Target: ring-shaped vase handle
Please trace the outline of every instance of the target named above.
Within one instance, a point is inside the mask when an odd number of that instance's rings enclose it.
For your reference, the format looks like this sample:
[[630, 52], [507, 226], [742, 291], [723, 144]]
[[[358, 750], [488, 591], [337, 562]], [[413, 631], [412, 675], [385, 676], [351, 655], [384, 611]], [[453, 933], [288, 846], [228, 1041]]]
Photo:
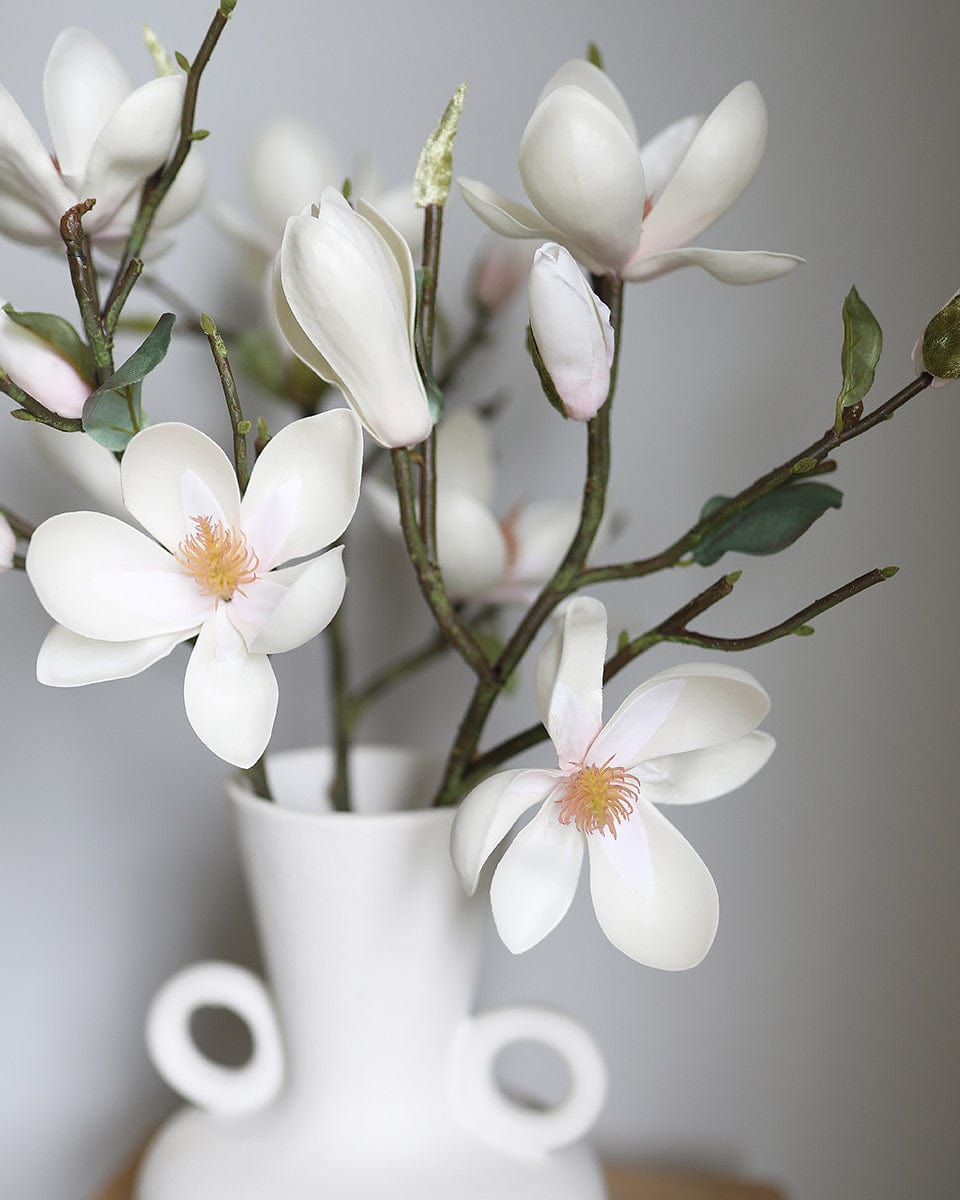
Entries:
[[[149, 1007], [146, 1022], [147, 1049], [155, 1067], [165, 1082], [190, 1102], [214, 1114], [228, 1116], [256, 1111], [274, 1099], [282, 1086], [284, 1071], [282, 1043], [271, 999], [261, 979], [235, 964], [211, 961], [190, 966], [172, 977], [159, 991]], [[212, 1062], [198, 1048], [189, 1027], [192, 1015], [202, 1007], [222, 1007], [235, 1013], [248, 1025], [253, 1046], [248, 1061], [236, 1069]]]
[[[607, 1093], [607, 1072], [596, 1042], [580, 1024], [558, 1012], [532, 1005], [500, 1008], [464, 1022], [454, 1046], [452, 1084], [462, 1119], [475, 1133], [505, 1150], [522, 1156], [536, 1155], [574, 1143], [590, 1129], [600, 1112]], [[494, 1066], [496, 1058], [506, 1045], [523, 1040], [539, 1042], [554, 1050], [566, 1064], [570, 1078], [568, 1094], [560, 1103], [550, 1109], [538, 1110], [522, 1106], [504, 1094], [495, 1079]]]

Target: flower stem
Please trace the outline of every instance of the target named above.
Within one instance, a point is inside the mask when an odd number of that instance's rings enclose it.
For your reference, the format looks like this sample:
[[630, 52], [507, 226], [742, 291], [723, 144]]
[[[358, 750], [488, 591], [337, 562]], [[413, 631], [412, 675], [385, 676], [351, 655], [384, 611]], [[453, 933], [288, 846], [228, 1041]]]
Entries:
[[344, 627], [345, 615], [342, 606], [326, 628], [330, 657], [329, 683], [334, 725], [334, 774], [329, 790], [330, 799], [334, 809], [343, 813], [352, 809], [352, 793], [349, 769], [350, 746], [354, 729], [359, 715], [359, 710], [349, 695], [349, 682]]
[[448, 640], [441, 634], [437, 634], [423, 645], [404, 655], [374, 674], [366, 681], [351, 692], [349, 697], [351, 705], [359, 712], [386, 692], [424, 666], [445, 654], [449, 648]]
[[[426, 360], [424, 366], [428, 374], [432, 374], [433, 343], [436, 317], [436, 298], [442, 229], [443, 207], [436, 204], [425, 206], [422, 263], [423, 273], [418, 318]], [[421, 446], [422, 461], [420, 469], [420, 523], [426, 557], [430, 564], [438, 570], [436, 526], [436, 503], [437, 491], [436, 468], [436, 432], [435, 427]]]
[[87, 239], [83, 229], [82, 218], [95, 206], [95, 199], [90, 198], [69, 208], [63, 215], [60, 222], [60, 234], [65, 248], [71, 279], [87, 341], [93, 354], [97, 383], [102, 385], [114, 372], [111, 338], [101, 321], [97, 279]]
[[245, 492], [249, 480], [250, 470], [248, 459], [246, 436], [251, 427], [250, 422], [244, 419], [234, 376], [229, 361], [225, 344], [212, 318], [207, 314], [202, 314], [200, 321], [201, 327], [210, 345], [218, 372], [232, 427], [235, 470], [241, 495]]
[[249, 781], [254, 794], [261, 799], [269, 802], [273, 800], [267, 777], [265, 763], [265, 755], [262, 755], [253, 766], [243, 769], [243, 773]]

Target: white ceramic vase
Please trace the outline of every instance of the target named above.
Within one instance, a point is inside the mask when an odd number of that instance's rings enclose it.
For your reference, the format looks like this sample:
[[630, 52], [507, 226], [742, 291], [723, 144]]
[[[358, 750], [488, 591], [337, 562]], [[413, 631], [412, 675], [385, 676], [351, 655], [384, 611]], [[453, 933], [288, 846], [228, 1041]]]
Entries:
[[[364, 748], [354, 755], [353, 776], [359, 812], [333, 813], [325, 797], [332, 764], [329, 752], [312, 750], [275, 756], [268, 768], [275, 804], [254, 798], [237, 783], [228, 786], [270, 986], [230, 963], [205, 963], [184, 970], [160, 990], [148, 1017], [148, 1047], [160, 1074], [191, 1103], [169, 1120], [152, 1144], [137, 1183], [136, 1200], [408, 1200], [601, 1200], [606, 1195], [596, 1159], [580, 1141], [603, 1104], [605, 1069], [591, 1038], [573, 1021], [547, 1009], [520, 1007], [470, 1015], [480, 958], [482, 906], [464, 896], [448, 857], [451, 811], [410, 807], [429, 795], [430, 767], [420, 755], [393, 748]], [[564, 1102], [546, 1112], [521, 1106], [501, 1093], [493, 1074], [494, 1060], [506, 1044], [531, 1039], [552, 1047], [568, 1065], [571, 1086]], [[241, 1068], [226, 1068], [203, 1057], [189, 1033], [190, 1017], [203, 1006], [229, 1007], [247, 1022], [254, 1042], [251, 1057]]]

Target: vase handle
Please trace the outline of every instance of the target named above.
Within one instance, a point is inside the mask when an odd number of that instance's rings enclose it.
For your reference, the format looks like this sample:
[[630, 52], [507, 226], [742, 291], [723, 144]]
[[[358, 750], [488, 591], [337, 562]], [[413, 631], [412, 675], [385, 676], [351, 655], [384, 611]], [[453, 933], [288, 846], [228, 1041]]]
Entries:
[[[275, 1098], [281, 1088], [284, 1072], [282, 1043], [272, 1001], [262, 981], [246, 969], [229, 963], [212, 961], [189, 966], [168, 980], [153, 999], [146, 1018], [146, 1039], [149, 1056], [164, 1081], [191, 1103], [216, 1115], [236, 1116], [259, 1109]], [[233, 1011], [247, 1024], [253, 1041], [250, 1059], [239, 1068], [229, 1068], [209, 1060], [198, 1048], [189, 1029], [192, 1015], [202, 1007], [221, 1007]]]
[[[517, 1006], [498, 1009], [466, 1021], [459, 1032], [453, 1051], [453, 1087], [463, 1120], [478, 1134], [506, 1151], [523, 1155], [538, 1154], [565, 1146], [581, 1138], [595, 1122], [607, 1094], [607, 1075], [605, 1065], [594, 1040], [580, 1024], [555, 1010], [532, 1006]], [[543, 1110], [529, 1108], [505, 1096], [494, 1077], [494, 1060], [506, 1045], [521, 1040], [533, 1040], [554, 1050], [565, 1061], [571, 1078], [567, 1097], [554, 1107]]]

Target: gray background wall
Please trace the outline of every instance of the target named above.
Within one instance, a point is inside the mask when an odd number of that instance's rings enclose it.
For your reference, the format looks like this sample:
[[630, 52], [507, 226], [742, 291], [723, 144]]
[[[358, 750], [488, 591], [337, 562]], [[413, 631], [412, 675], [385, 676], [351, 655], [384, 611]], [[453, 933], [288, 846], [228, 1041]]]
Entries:
[[[769, 687], [779, 748], [766, 771], [735, 796], [679, 814], [678, 822], [715, 872], [724, 908], [718, 940], [702, 968], [676, 976], [639, 969], [605, 944], [582, 893], [566, 924], [527, 956], [514, 960], [492, 940], [482, 1002], [548, 999], [584, 1018], [611, 1061], [612, 1093], [596, 1138], [609, 1155], [730, 1167], [780, 1180], [802, 1200], [947, 1200], [958, 1188], [952, 1140], [958, 1114], [956, 790], [956, 388], [923, 397], [840, 455], [845, 504], [777, 560], [726, 559], [745, 573], [735, 597], [703, 623], [720, 632], [753, 632], [873, 565], [899, 564], [897, 580], [818, 620], [814, 639], [790, 639], [739, 659]], [[390, 183], [409, 174], [423, 137], [461, 78], [471, 84], [456, 167], [520, 198], [515, 149], [538, 90], [557, 65], [596, 39], [643, 132], [715, 102], [742, 77], [758, 80], [771, 112], [771, 141], [758, 180], [704, 242], [795, 251], [810, 263], [782, 282], [737, 290], [690, 271], [629, 292], [613, 489], [631, 524], [618, 545], [626, 556], [654, 551], [688, 525], [706, 495], [736, 489], [822, 432], [838, 387], [839, 304], [854, 281], [885, 325], [886, 344], [875, 395], [884, 399], [911, 377], [909, 350], [925, 320], [958, 285], [957, 24], [947, 5], [930, 0], [909, 7], [875, 0], [692, 3], [318, 4], [242, 0], [204, 84], [198, 122], [214, 131], [204, 148], [219, 199], [240, 197], [242, 151], [257, 121], [276, 112], [300, 112], [326, 129], [345, 151], [372, 150]], [[182, 654], [129, 681], [73, 692], [46, 691], [33, 681], [33, 658], [48, 623], [20, 574], [1, 579], [3, 769], [0, 778], [0, 1041], [0, 1194], [13, 1200], [70, 1200], [87, 1195], [173, 1102], [150, 1069], [141, 1044], [141, 1019], [152, 990], [178, 965], [212, 954], [252, 961], [247, 918], [220, 786], [223, 771], [189, 732], [181, 707]], [[171, 0], [157, 7], [96, 0], [20, 7], [16, 34], [0, 41], [0, 77], [42, 129], [41, 68], [58, 29], [74, 21], [96, 29], [143, 80], [150, 74], [138, 22], [147, 18], [168, 45], [193, 53], [210, 5]], [[504, 324], [504, 342], [463, 397], [509, 386], [516, 400], [500, 424], [503, 501], [573, 492], [581, 458], [580, 433], [551, 417], [523, 360], [521, 305]], [[398, 555], [362, 524], [359, 539], [379, 561], [359, 571], [350, 617], [365, 662], [418, 627], [413, 588]], [[451, 663], [369, 718], [366, 736], [442, 747], [464, 678]], [[155, 418], [186, 417], [224, 439], [217, 384], [204, 347], [186, 339], [153, 381], [148, 403]], [[225, 319], [238, 313], [227, 250], [207, 222], [195, 217], [162, 271], [184, 294]], [[277, 661], [282, 694], [275, 746], [295, 746], [326, 736], [317, 648]], [[39, 473], [16, 423], [0, 432], [0, 498], [36, 519], [82, 500]], [[0, 293], [25, 308], [71, 309], [60, 263], [19, 247], [3, 245]], [[681, 571], [604, 597], [634, 630], [672, 610], [713, 574]], [[480, 230], [459, 200], [450, 206], [443, 269], [451, 320], [462, 320], [461, 283]], [[498, 711], [497, 732], [530, 722], [529, 687]], [[647, 672], [677, 658], [666, 648], [613, 688], [612, 705]], [[384, 618], [360, 592], [388, 582], [395, 609]]]

